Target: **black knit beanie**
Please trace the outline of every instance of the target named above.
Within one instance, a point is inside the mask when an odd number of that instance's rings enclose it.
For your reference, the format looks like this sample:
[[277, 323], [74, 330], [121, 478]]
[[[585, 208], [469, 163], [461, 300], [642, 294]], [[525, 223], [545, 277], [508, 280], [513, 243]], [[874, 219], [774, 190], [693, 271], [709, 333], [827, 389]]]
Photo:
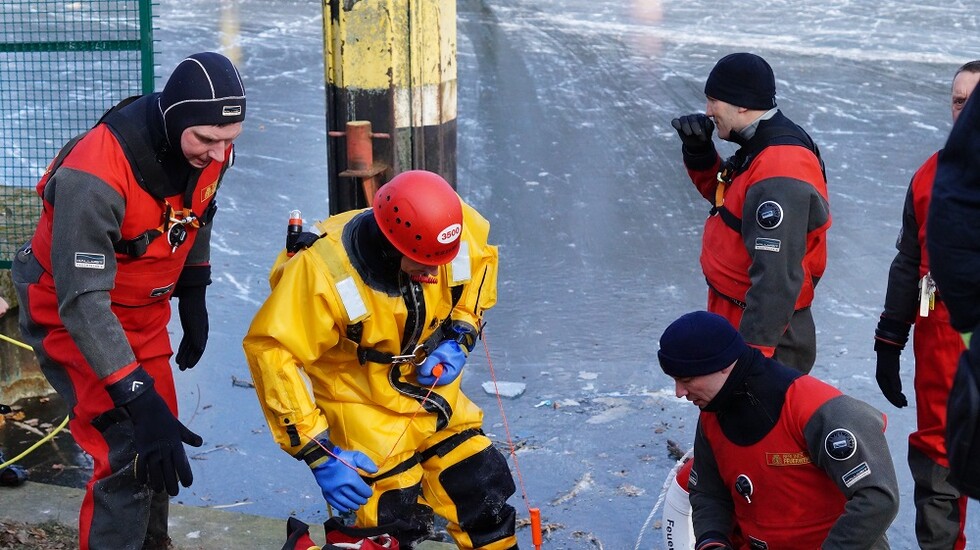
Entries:
[[244, 121], [246, 106], [245, 91], [238, 71], [229, 59], [215, 52], [204, 52], [191, 55], [180, 62], [173, 71], [160, 96], [159, 103], [165, 126], [168, 141], [172, 149], [180, 151], [180, 136], [186, 128], [199, 125], [219, 125]]
[[771, 67], [762, 57], [749, 53], [734, 53], [721, 58], [711, 71], [705, 84], [704, 92], [706, 96], [740, 107], [755, 110], [767, 110], [776, 107], [775, 94], [776, 94], [774, 74]]
[[682, 316], [669, 325], [661, 337], [658, 356], [662, 370], [669, 376], [680, 378], [706, 375], [722, 370], [736, 361], [748, 347], [739, 333], [724, 317], [705, 311], [696, 311]]

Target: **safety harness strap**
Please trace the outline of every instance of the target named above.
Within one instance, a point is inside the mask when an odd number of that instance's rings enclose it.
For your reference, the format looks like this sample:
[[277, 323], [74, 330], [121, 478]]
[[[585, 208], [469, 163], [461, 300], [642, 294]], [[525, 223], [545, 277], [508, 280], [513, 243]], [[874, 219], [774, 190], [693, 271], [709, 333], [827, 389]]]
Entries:
[[[804, 130], [787, 119], [785, 124], [772, 124], [760, 127], [751, 146], [744, 146], [726, 160], [718, 174], [719, 186], [728, 187], [737, 175], [747, 170], [754, 158], [766, 148], [775, 145], [794, 145], [803, 147], [813, 152], [819, 162], [825, 183], [826, 179], [825, 166], [818, 147]], [[726, 225], [737, 233], [741, 233], [742, 225], [742, 220], [724, 206], [724, 199], [716, 196], [716, 203], [709, 212], [708, 216], [718, 214]]]
[[291, 254], [295, 254], [301, 250], [311, 247], [315, 242], [325, 235], [312, 232], [304, 231], [295, 236], [288, 244], [286, 248], [287, 252]]
[[449, 437], [439, 443], [420, 453], [416, 453], [390, 469], [383, 473], [372, 477], [366, 476], [362, 476], [366, 483], [370, 484], [407, 471], [416, 466], [435, 456], [444, 456], [467, 440], [475, 436], [484, 435], [483, 429], [475, 428], [470, 428]]
[[475, 436], [484, 435], [483, 429], [475, 428], [470, 428], [449, 437], [439, 443], [420, 453], [420, 461], [423, 462], [434, 456], [444, 457], [454, 449], [467, 440]]
[[127, 240], [123, 239], [113, 243], [113, 247], [116, 252], [121, 254], [125, 254], [135, 258], [143, 256], [146, 252], [150, 244], [158, 237], [163, 234], [161, 230], [157, 229], [151, 229], [144, 232], [135, 238]]
[[[367, 347], [361, 346], [360, 342], [363, 335], [363, 321], [349, 324], [346, 331], [347, 337], [358, 345], [357, 354], [359, 363], [363, 365], [369, 362], [384, 364], [391, 364], [394, 354]], [[455, 337], [450, 316], [441, 321], [439, 326], [422, 345], [427, 354], [434, 350], [442, 341]], [[452, 305], [450, 310], [454, 309], [461, 298], [463, 290], [463, 284], [451, 288], [451, 295]]]
[[[122, 239], [112, 244], [115, 252], [137, 258], [145, 254], [150, 244], [166, 230], [166, 221], [163, 226], [145, 231], [133, 239]], [[88, 133], [90, 129], [75, 136], [64, 145], [49, 166], [46, 172], [51, 175], [61, 166], [66, 158], [74, 148]], [[136, 177], [142, 179], [139, 169], [139, 163], [134, 153], [114, 127], [109, 125], [109, 129], [117, 139]], [[124, 99], [106, 111], [92, 128], [102, 124], [111, 115], [144, 96], [135, 95]], [[195, 216], [200, 227], [212, 223], [217, 207], [216, 201], [212, 200], [204, 212], [199, 216]], [[47, 184], [45, 196], [53, 206], [55, 197], [54, 180]], [[185, 204], [191, 204], [194, 190], [193, 186], [189, 186], [185, 193]], [[232, 163], [228, 162], [223, 168], [218, 179], [219, 183], [225, 172]], [[116, 125], [126, 121], [125, 117], [117, 117]], [[185, 213], [194, 214], [189, 209], [185, 209]]]

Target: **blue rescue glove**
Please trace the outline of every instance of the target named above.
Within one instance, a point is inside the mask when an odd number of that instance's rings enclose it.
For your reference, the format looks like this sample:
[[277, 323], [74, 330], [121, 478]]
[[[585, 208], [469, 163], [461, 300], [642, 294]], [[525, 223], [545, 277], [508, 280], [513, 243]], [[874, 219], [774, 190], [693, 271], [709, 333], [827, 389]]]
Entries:
[[328, 459], [320, 465], [312, 467], [312, 471], [326, 501], [341, 514], [354, 510], [365, 504], [373, 492], [370, 486], [361, 478], [359, 473], [348, 466], [349, 465], [371, 474], [376, 473], [379, 469], [368, 456], [358, 451], [347, 451], [334, 446]]
[[[453, 340], [444, 340], [436, 348], [427, 358], [419, 368], [418, 379], [419, 384], [427, 386], [436, 385], [445, 385], [453, 382], [460, 374], [462, 369], [466, 362], [467, 357], [460, 344]], [[438, 364], [442, 365], [443, 370], [440, 376], [434, 375], [433, 371]]]

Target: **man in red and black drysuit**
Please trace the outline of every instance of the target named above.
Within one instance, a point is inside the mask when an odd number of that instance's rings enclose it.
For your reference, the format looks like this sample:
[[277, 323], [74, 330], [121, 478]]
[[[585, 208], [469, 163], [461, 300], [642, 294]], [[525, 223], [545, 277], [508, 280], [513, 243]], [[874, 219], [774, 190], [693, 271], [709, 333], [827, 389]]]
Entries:
[[92, 129], [63, 147], [36, 187], [43, 200], [43, 210], [33, 238], [19, 250], [11, 270], [21, 305], [20, 325], [26, 340], [34, 347], [44, 374], [70, 408], [72, 437], [94, 459], [94, 472], [82, 501], [79, 524], [81, 549], [112, 549], [168, 548], [167, 526], [168, 498], [192, 483], [192, 475], [183, 445], [201, 446], [202, 440], [179, 421], [170, 357], [173, 353], [167, 329], [171, 313], [169, 299], [176, 295], [183, 336], [175, 359], [181, 370], [195, 366], [203, 353], [209, 331], [204, 289], [210, 283], [209, 244], [217, 188], [233, 159], [232, 143], [240, 134], [245, 113], [245, 91], [238, 71], [225, 56], [207, 51], [190, 56], [177, 65], [162, 92], [125, 100], [108, 112]]
[[[775, 99], [774, 72], [765, 60], [751, 53], [734, 53], [719, 60], [708, 76], [704, 90], [707, 97], [706, 114], [691, 114], [671, 120], [681, 139], [684, 163], [698, 191], [713, 205], [705, 225], [700, 262], [709, 287], [707, 309], [727, 318], [753, 348], [807, 374], [812, 368], [816, 354], [815, 328], [810, 310], [816, 284], [824, 273], [827, 255], [825, 234], [831, 224], [826, 180], [818, 148], [808, 134], [779, 111]], [[716, 125], [720, 138], [740, 145], [735, 154], [723, 162], [711, 141]]]
[[662, 334], [658, 356], [662, 370], [675, 380], [675, 393], [701, 408], [694, 446], [693, 466], [688, 483], [697, 550], [720, 549], [794, 548], [888, 549], [886, 530], [898, 513], [899, 493], [893, 464], [884, 434], [885, 418], [879, 411], [825, 383], [763, 356], [760, 351], [749, 346], [725, 318], [708, 311], [691, 312], [674, 321]]
[[[874, 346], [877, 356], [876, 378], [884, 396], [896, 407], [907, 406], [900, 376], [900, 354], [908, 339], [912, 324], [916, 326], [913, 337], [915, 362], [914, 383], [916, 404], [917, 428], [909, 437], [908, 463], [915, 483], [916, 533], [920, 548], [962, 550], [967, 542], [963, 533], [968, 499], [949, 482], [949, 463], [947, 458], [946, 431], [947, 402], [959, 359], [965, 348], [962, 338], [950, 324], [949, 313], [931, 276], [926, 241], [927, 216], [940, 153], [936, 152], [918, 169], [910, 182], [903, 211], [903, 223], [896, 245], [898, 251], [890, 267], [884, 308], [876, 329]], [[951, 93], [951, 110], [954, 124], [980, 79], [980, 59], [960, 66], [954, 77]]]

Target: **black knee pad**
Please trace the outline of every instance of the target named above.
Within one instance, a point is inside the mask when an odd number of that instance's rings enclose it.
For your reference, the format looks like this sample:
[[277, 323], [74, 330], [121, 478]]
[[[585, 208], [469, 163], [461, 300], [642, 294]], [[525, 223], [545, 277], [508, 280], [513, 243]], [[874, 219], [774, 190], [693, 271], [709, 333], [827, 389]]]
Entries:
[[440, 482], [446, 492], [455, 504], [461, 529], [467, 533], [476, 548], [515, 534], [516, 511], [506, 502], [516, 489], [512, 476], [505, 458], [496, 448], [491, 445], [481, 451], [445, 469], [440, 475]]
[[421, 489], [418, 484], [404, 489], [386, 491], [380, 496], [378, 502], [378, 516], [377, 520], [379, 526], [396, 526], [389, 530], [389, 534], [397, 539], [402, 548], [411, 548], [418, 542], [430, 537], [434, 532], [434, 515], [431, 508], [418, 502]]

